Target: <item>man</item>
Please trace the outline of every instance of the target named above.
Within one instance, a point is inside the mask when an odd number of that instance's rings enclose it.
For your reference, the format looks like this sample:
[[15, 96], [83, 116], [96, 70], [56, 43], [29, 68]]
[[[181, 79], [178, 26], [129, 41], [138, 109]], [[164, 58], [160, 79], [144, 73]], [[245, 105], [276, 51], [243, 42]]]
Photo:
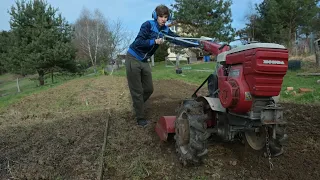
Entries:
[[[148, 122], [145, 117], [144, 112], [144, 104], [149, 98], [153, 92], [153, 87], [151, 69], [147, 61], [156, 51], [163, 42], [163, 33], [175, 37], [179, 36], [175, 34], [165, 25], [167, 21], [171, 19], [170, 15], [169, 8], [164, 5], [158, 5], [152, 14], [153, 20], [146, 21], [142, 24], [139, 32], [133, 43], [129, 47], [126, 57], [126, 71], [129, 88], [132, 99], [135, 112], [136, 118], [138, 125], [142, 126], [146, 126]], [[184, 45], [176, 41], [171, 42], [181, 45]]]

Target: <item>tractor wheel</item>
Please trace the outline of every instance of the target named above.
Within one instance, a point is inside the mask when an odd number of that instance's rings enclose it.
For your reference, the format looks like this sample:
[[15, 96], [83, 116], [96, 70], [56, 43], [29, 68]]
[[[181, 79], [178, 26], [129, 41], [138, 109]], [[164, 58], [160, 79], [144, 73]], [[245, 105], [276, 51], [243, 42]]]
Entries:
[[196, 165], [200, 164], [202, 156], [206, 155], [208, 151], [207, 150], [207, 140], [209, 136], [206, 131], [207, 126], [206, 123], [206, 115], [204, 114], [202, 102], [198, 102], [194, 100], [184, 100], [179, 109], [176, 121], [175, 122], [175, 132], [176, 150], [178, 154], [180, 162], [185, 166]]
[[257, 151], [261, 150], [265, 147], [266, 143], [266, 133], [263, 127], [261, 127], [259, 132], [250, 131], [246, 131], [244, 134], [245, 141], [245, 145], [249, 145], [252, 149]]
[[[273, 136], [273, 129], [270, 127], [268, 127], [269, 143], [270, 155], [274, 157], [278, 156], [282, 154], [283, 154], [283, 146], [287, 138], [287, 136], [285, 132], [285, 125], [277, 125], [275, 126], [276, 130], [276, 139], [273, 139], [272, 134]], [[245, 140], [245, 144], [250, 146], [253, 150], [257, 150], [258, 151], [268, 147], [265, 145], [267, 144], [265, 126], [262, 126], [259, 133], [253, 132], [245, 132], [244, 135]]]

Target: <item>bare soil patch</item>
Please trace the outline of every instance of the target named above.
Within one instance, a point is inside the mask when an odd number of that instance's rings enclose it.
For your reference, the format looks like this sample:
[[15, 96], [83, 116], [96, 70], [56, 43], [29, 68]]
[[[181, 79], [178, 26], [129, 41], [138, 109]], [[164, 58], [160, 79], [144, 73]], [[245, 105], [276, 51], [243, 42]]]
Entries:
[[137, 127], [133, 117], [127, 85], [124, 78], [102, 76], [95, 79], [82, 79], [69, 82], [61, 86], [27, 97], [0, 113], [0, 179], [16, 178], [27, 179], [93, 179], [97, 177], [98, 166], [108, 108], [112, 109], [108, 139], [106, 158], [105, 179], [195, 179], [199, 178], [210, 179], [318, 179], [320, 175], [320, 133], [319, 106], [307, 105], [283, 104], [286, 109], [285, 116], [289, 122], [288, 129], [289, 139], [284, 156], [271, 159], [275, 168], [270, 172], [268, 160], [259, 154], [248, 150], [239, 142], [229, 143], [210, 140], [209, 153], [202, 166], [186, 168], [180, 165], [176, 156], [173, 141], [161, 143], [154, 130], [156, 121], [163, 115], [176, 115], [175, 110], [183, 99], [189, 98], [197, 87], [189, 84], [172, 80], [154, 81], [155, 92], [147, 103], [147, 114], [151, 124], [145, 128]]

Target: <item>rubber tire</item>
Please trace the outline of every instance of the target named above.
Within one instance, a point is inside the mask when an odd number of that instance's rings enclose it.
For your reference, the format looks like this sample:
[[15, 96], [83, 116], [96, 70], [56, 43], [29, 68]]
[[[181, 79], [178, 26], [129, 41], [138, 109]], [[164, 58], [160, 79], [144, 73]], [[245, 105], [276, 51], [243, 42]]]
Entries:
[[[207, 149], [207, 140], [209, 136], [206, 131], [207, 126], [206, 123], [206, 116], [203, 111], [203, 102], [198, 102], [194, 100], [184, 100], [181, 105], [178, 111], [177, 118], [175, 122], [175, 128], [176, 134], [175, 132], [176, 151], [179, 157], [179, 160], [183, 166], [191, 166], [200, 165], [202, 161], [202, 157], [207, 154], [208, 150]], [[188, 136], [183, 139], [181, 134], [179, 134], [179, 127], [183, 127], [184, 124], [188, 132]], [[181, 145], [181, 144], [183, 142], [183, 149]], [[181, 141], [185, 140], [185, 142]]]

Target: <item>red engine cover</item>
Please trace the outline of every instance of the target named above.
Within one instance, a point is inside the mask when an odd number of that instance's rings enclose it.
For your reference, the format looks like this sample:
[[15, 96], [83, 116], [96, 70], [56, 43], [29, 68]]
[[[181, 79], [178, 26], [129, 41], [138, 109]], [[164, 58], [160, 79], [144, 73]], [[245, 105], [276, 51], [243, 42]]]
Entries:
[[244, 76], [243, 73], [243, 66], [241, 65], [236, 65], [231, 68], [228, 76], [224, 76], [222, 67], [220, 68], [218, 72], [219, 84], [218, 83], [219, 89], [219, 98], [223, 107], [228, 108], [233, 112], [238, 113], [244, 113], [248, 112], [251, 108], [252, 104], [252, 97], [248, 86]]
[[288, 50], [284, 49], [260, 48], [256, 48], [254, 49], [249, 49], [244, 51], [228, 54], [226, 58], [226, 63], [230, 65], [242, 64], [243, 68], [243, 73], [246, 81], [250, 89], [251, 95], [256, 96], [270, 97], [279, 95], [282, 86], [283, 78], [287, 72], [288, 66]]
[[219, 80], [218, 84], [220, 92], [219, 93], [219, 98], [223, 107], [228, 108], [231, 112], [240, 113], [245, 113], [251, 110], [252, 102], [252, 97], [270, 97], [279, 95], [282, 85], [283, 80], [288, 68], [288, 49], [272, 48], [262, 48], [259, 45], [256, 46], [250, 45], [254, 48], [250, 48], [240, 51], [234, 51], [232, 54], [232, 49], [226, 57], [226, 63], [229, 69], [226, 75], [222, 67], [218, 71], [218, 76]]

